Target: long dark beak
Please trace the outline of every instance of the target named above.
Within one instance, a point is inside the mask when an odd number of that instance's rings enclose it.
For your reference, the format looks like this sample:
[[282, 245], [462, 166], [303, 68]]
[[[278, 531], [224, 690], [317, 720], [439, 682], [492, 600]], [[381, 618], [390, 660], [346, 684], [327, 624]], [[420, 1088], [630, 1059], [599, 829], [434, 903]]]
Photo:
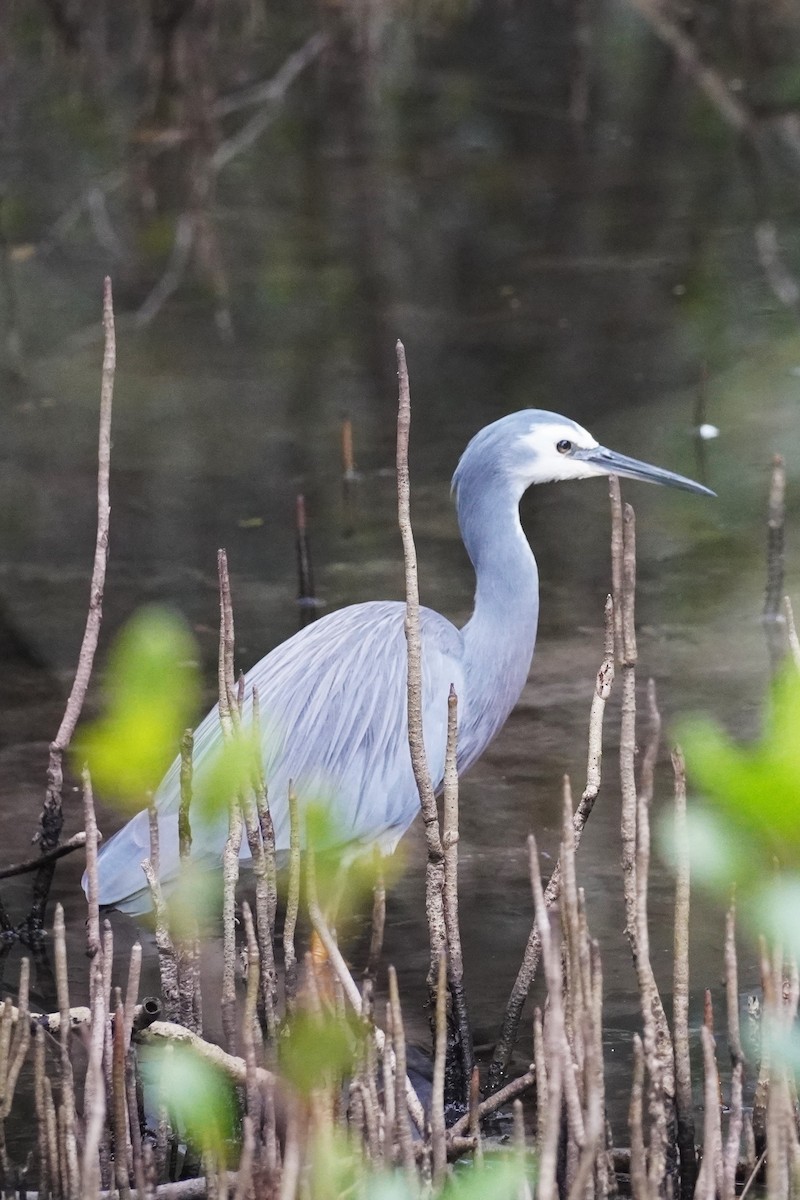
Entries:
[[643, 462], [603, 447], [597, 447], [593, 449], [581, 449], [573, 452], [575, 457], [596, 465], [607, 473], [677, 488], [703, 495], [716, 496], [715, 492], [701, 484], [681, 475]]

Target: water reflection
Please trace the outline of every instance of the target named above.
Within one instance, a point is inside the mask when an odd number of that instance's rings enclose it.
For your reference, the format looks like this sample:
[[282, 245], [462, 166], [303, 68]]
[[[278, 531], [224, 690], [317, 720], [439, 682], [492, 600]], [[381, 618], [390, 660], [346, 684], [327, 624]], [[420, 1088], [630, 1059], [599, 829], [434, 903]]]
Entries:
[[[761, 632], [762, 528], [770, 453], [780, 448], [797, 479], [800, 337], [765, 283], [752, 241], [751, 193], [727, 129], [709, 116], [670, 57], [622, 5], [598, 4], [587, 123], [579, 130], [569, 119], [570, 6], [442, 8], [419, 30], [381, 9], [364, 55], [341, 43], [291, 86], [269, 129], [197, 196], [167, 150], [149, 160], [143, 115], [153, 116], [152, 94], [120, 67], [124, 17], [107, 29], [102, 71], [89, 84], [60, 53], [44, 54], [48, 33], [35, 23], [28, 41], [5, 10], [11, 55], [4, 108], [10, 167], [3, 228], [9, 242], [20, 349], [4, 362], [15, 373], [4, 402], [0, 484], [0, 831], [8, 860], [26, 857], [43, 787], [47, 740], [54, 732], [82, 633], [92, 542], [99, 345], [85, 334], [98, 320], [101, 275], [115, 274], [121, 303], [113, 465], [112, 530], [104, 642], [143, 601], [162, 600], [184, 612], [201, 642], [210, 698], [216, 645], [215, 549], [226, 545], [233, 576], [240, 666], [248, 666], [296, 628], [295, 497], [303, 492], [313, 540], [317, 595], [329, 607], [403, 592], [392, 473], [395, 405], [394, 338], [403, 335], [412, 371], [414, 512], [423, 601], [461, 623], [469, 613], [473, 581], [449, 505], [449, 476], [470, 435], [500, 414], [530, 404], [566, 412], [619, 450], [692, 475], [699, 443], [692, 437], [701, 376], [707, 418], [722, 434], [705, 448], [707, 480], [720, 494], [714, 506], [630, 485], [638, 516], [641, 673], [656, 676], [665, 715], [707, 707], [740, 732], [752, 732], [767, 663]], [[604, 484], [539, 488], [523, 505], [523, 521], [539, 561], [542, 585], [541, 633], [532, 675], [516, 714], [463, 786], [463, 934], [475, 1028], [490, 1041], [531, 921], [524, 838], [534, 826], [545, 854], [556, 853], [561, 772], [583, 781], [586, 718], [602, 646], [602, 611], [609, 578]], [[608, 724], [605, 786], [578, 859], [604, 958], [610, 1057], [621, 1054], [639, 1018], [618, 890], [618, 802], [613, 711]], [[390, 897], [387, 948], [422, 1035], [421, 988], [426, 963], [421, 836], [416, 829], [405, 843], [409, 869]], [[310, 32], [287, 4], [259, 19], [238, 76], [222, 48], [215, 68], [230, 91], [268, 75]], [[131, 320], [167, 271], [179, 214], [200, 209], [201, 269], [185, 274], [148, 324]], [[723, 930], [717, 913], [692, 922], [695, 996], [721, 973]], [[671, 880], [655, 869], [651, 905], [654, 967], [669, 998]], [[57, 881], [78, 945], [84, 933], [77, 863], [62, 863]], [[98, 209], [60, 221], [91, 186], [105, 187], [103, 208], [124, 255], [98, 235]], [[361, 478], [346, 503], [341, 490], [340, 428], [349, 416]], [[218, 96], [194, 113], [210, 156], [230, 133], [203, 123]], [[665, 754], [658, 775], [660, 804], [672, 792]], [[68, 833], [80, 826], [79, 806], [68, 793]], [[15, 881], [3, 890], [12, 911], [24, 893]], [[141, 182], [141, 157], [160, 177]], [[35, 1002], [53, 1005], [46, 979]], [[162, 133], [187, 118], [163, 116]]]

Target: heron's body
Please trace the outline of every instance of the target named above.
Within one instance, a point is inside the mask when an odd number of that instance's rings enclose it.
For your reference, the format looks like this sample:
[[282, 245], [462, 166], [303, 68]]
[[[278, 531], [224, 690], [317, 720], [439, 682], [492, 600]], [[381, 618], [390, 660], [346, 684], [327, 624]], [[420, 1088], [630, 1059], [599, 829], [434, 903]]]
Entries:
[[[354, 605], [320, 619], [271, 651], [246, 676], [245, 697], [256, 686], [264, 718], [264, 762], [278, 851], [289, 849], [288, 789], [291, 780], [301, 801], [322, 801], [330, 807], [332, 826], [341, 845], [377, 844], [389, 853], [420, 810], [407, 741], [405, 605], [393, 601]], [[535, 645], [539, 603], [537, 567], [519, 521], [518, 502], [531, 482], [609, 473], [621, 464], [621, 473], [642, 474], [643, 465], [617, 456], [610, 467], [601, 456], [610, 456], [579, 425], [553, 414], [529, 410], [504, 418], [485, 428], [469, 443], [454, 478], [459, 526], [477, 576], [472, 618], [459, 630], [436, 611], [421, 610], [424, 740], [430, 772], [437, 789], [443, 779], [448, 695], [452, 683], [458, 696], [458, 770], [464, 772], [479, 756], [506, 720], [526, 683]], [[148, 909], [140, 863], [149, 855], [148, 814], [140, 813], [100, 851], [100, 902], [136, 912]], [[161, 875], [168, 883], [178, 871], [179, 762], [174, 762], [154, 797], [159, 814]], [[218, 864], [226, 835], [226, 819], [211, 825], [194, 822], [192, 856], [209, 865]], [[195, 770], [214, 755], [222, 740], [218, 709], [214, 707], [195, 732]], [[660, 481], [704, 491], [681, 477], [647, 468]]]

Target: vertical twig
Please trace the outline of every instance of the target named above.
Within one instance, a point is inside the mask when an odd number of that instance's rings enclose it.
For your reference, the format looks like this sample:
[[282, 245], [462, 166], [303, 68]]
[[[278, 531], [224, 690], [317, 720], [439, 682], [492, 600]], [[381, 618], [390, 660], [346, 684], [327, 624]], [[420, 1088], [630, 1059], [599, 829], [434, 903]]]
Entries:
[[284, 981], [287, 1011], [291, 1013], [295, 1010], [297, 988], [297, 960], [295, 946], [295, 936], [299, 907], [300, 881], [300, 829], [297, 797], [290, 781], [288, 795], [288, 803], [290, 819], [290, 838], [289, 875], [283, 935], [284, 957]]
[[54, 953], [59, 1012], [59, 1031], [61, 1058], [61, 1104], [63, 1139], [65, 1159], [65, 1180], [67, 1187], [68, 1200], [78, 1200], [78, 1172], [74, 1081], [70, 1052], [69, 988], [64, 911], [61, 904], [56, 904], [54, 923]]
[[[536, 841], [532, 834], [528, 836], [529, 866], [536, 918], [540, 929], [543, 962], [548, 990], [549, 1007], [544, 1030], [544, 1053], [547, 1064], [547, 1109], [544, 1132], [541, 1139], [537, 1200], [553, 1200], [558, 1193], [556, 1180], [558, 1149], [561, 1132], [561, 1117], [562, 1101], [572, 1068], [565, 1055], [566, 1039], [562, 993], [561, 954], [553, 939], [541, 879]], [[537, 1089], [543, 1082], [537, 1078]]]
[[676, 746], [672, 753], [675, 790], [675, 839], [676, 857], [675, 880], [673, 1006], [673, 1023], [675, 1066], [677, 1132], [682, 1200], [691, 1200], [696, 1183], [697, 1163], [689, 1045], [689, 957], [690, 867], [686, 815], [686, 776], [684, 759], [680, 748]]
[[[616, 609], [610, 595], [605, 606], [604, 659], [597, 673], [590, 713], [586, 785], [573, 819], [575, 849], [579, 845], [584, 827], [600, 791], [601, 781], [603, 721], [606, 705], [614, 680], [614, 625]], [[501, 1032], [489, 1070], [488, 1085], [490, 1093], [496, 1091], [502, 1086], [518, 1034], [523, 1007], [536, 973], [541, 953], [541, 938], [538, 922], [534, 919], [518, 973], [507, 1002]], [[558, 861], [545, 890], [545, 903], [548, 910], [559, 900], [562, 882], [562, 864]]]
[[634, 1034], [633, 1044], [634, 1052], [633, 1079], [629, 1112], [629, 1124], [631, 1143], [630, 1166], [631, 1194], [634, 1200], [648, 1200], [647, 1177], [643, 1125], [644, 1065], [644, 1052], [641, 1039], [638, 1034]]
[[483, 1164], [484, 1152], [480, 1124], [479, 1106], [480, 1100], [480, 1082], [479, 1071], [477, 1065], [473, 1067], [470, 1083], [469, 1104], [469, 1132], [475, 1143], [474, 1158], [476, 1168], [480, 1169]]
[[181, 1012], [181, 1000], [178, 973], [177, 957], [169, 926], [169, 916], [158, 879], [151, 859], [146, 859], [141, 864], [150, 893], [155, 918], [155, 936], [166, 1019], [170, 1021], [177, 1021]]
[[792, 604], [788, 595], [783, 598], [784, 615], [786, 623], [788, 645], [795, 667], [800, 671], [800, 642], [794, 617]]
[[[108, 553], [110, 514], [109, 486], [111, 443], [111, 423], [116, 357], [115, 331], [111, 280], [107, 276], [104, 281], [103, 303], [104, 353], [102, 367], [98, 451], [97, 502], [97, 528], [88, 613], [75, 676], [62, 721], [50, 747], [46, 793], [40, 820], [39, 844], [42, 854], [52, 851], [58, 844], [62, 826], [63, 755], [70, 743], [81, 712], [90, 679], [102, 621], [102, 608]], [[55, 868], [52, 862], [41, 867], [35, 879], [32, 906], [28, 923], [33, 932], [41, 931], [48, 896]]]
[[402, 1163], [405, 1174], [413, 1196], [417, 1190], [417, 1177], [405, 1091], [406, 1069], [406, 1048], [403, 1017], [400, 1002], [396, 970], [390, 964], [388, 973], [395, 1063], [395, 1097], [394, 1102], [396, 1127]]
[[739, 1014], [738, 971], [735, 931], [736, 927], [736, 907], [735, 898], [732, 898], [726, 917], [725, 934], [725, 966], [728, 1043], [733, 1067], [744, 1062], [744, 1056], [741, 1041]]
[[[102, 982], [102, 971], [98, 963], [91, 966], [93, 981], [91, 989], [92, 1001], [92, 1019], [84, 1105], [86, 1128], [81, 1171], [83, 1200], [96, 1200], [100, 1190], [101, 1182], [99, 1152], [106, 1116], [106, 1093], [102, 1062], [106, 1018], [104, 988]], [[40, 1028], [37, 1032], [37, 1053], [40, 1042], [39, 1035], [43, 1033]]]
[[448, 702], [448, 717], [443, 789], [444, 908], [446, 929], [448, 971], [460, 1052], [461, 1079], [458, 1100], [467, 1102], [474, 1061], [472, 1038], [464, 982], [463, 959], [459, 920], [458, 895], [459, 792], [457, 762], [458, 701], [454, 688], [451, 684]]
[[407, 643], [407, 691], [408, 735], [413, 771], [419, 794], [427, 847], [426, 901], [430, 946], [430, 963], [428, 975], [428, 988], [432, 1008], [435, 1012], [435, 995], [439, 956], [447, 940], [443, 899], [444, 877], [444, 856], [436, 800], [425, 751], [423, 732], [422, 651], [417, 563], [410, 513], [410, 487], [408, 453], [411, 414], [409, 381], [404, 346], [399, 340], [396, 347], [399, 384], [397, 439], [397, 467], [398, 519], [402, 542], [405, 567], [406, 601], [405, 631]]
[[786, 624], [782, 608], [784, 593], [785, 494], [785, 469], [783, 457], [776, 454], [773, 459], [769, 497], [767, 531], [767, 576], [763, 620], [773, 675], [777, 672], [787, 654]]
[[[626, 916], [626, 934], [635, 957], [636, 954], [636, 924], [637, 902], [636, 857], [637, 837], [636, 833], [637, 795], [635, 772], [636, 742], [636, 665], [637, 657], [634, 608], [635, 604], [635, 519], [632, 507], [626, 504], [623, 511], [621, 529], [615, 530], [611, 541], [615, 545], [622, 541], [622, 594], [614, 599], [615, 611], [621, 611], [621, 643], [622, 697], [620, 743], [620, 778], [622, 794], [622, 813], [621, 817], [623, 882]], [[616, 519], [616, 505], [611, 506]]]
[[92, 960], [101, 950], [100, 938], [99, 893], [97, 870], [98, 834], [91, 778], [88, 767], [84, 765], [82, 772], [82, 784], [84, 807], [84, 815], [87, 891], [87, 956]]
[[125, 1021], [124, 1008], [117, 988], [114, 1017], [112, 1085], [115, 1176], [116, 1185], [121, 1200], [130, 1200], [129, 1158], [128, 1153], [129, 1126], [126, 1087], [126, 1066]]
[[[231, 1054], [236, 1052], [236, 1022], [235, 971], [236, 943], [235, 897], [239, 873], [239, 854], [242, 837], [242, 818], [238, 793], [234, 791], [229, 800], [229, 830], [223, 853], [223, 960], [221, 1014], [227, 1049]], [[220, 548], [218, 555], [219, 594], [220, 604], [220, 631], [218, 665], [219, 713], [224, 739], [229, 743], [240, 729], [240, 716], [234, 671], [234, 626], [232, 601], [226, 552]]]
[[189, 899], [189, 890], [192, 886], [191, 863], [192, 832], [191, 827], [191, 807], [193, 796], [193, 761], [194, 737], [192, 729], [185, 729], [180, 746], [180, 795], [178, 817], [180, 874], [179, 888], [182, 900], [176, 948], [178, 983], [180, 999], [180, 1023], [199, 1035], [202, 1029], [202, 999], [200, 981], [200, 947], [198, 919]]
[[431, 1104], [431, 1135], [433, 1159], [433, 1188], [441, 1188], [445, 1182], [447, 1170], [447, 1152], [445, 1132], [445, 1073], [447, 1049], [447, 966], [446, 956], [443, 951], [440, 955], [437, 988], [435, 1024], [436, 1029], [434, 1067]]
[[374, 871], [373, 900], [370, 941], [367, 962], [364, 973], [366, 979], [374, 979], [377, 971], [383, 945], [386, 915], [386, 890], [380, 853], [377, 848], [374, 853]]

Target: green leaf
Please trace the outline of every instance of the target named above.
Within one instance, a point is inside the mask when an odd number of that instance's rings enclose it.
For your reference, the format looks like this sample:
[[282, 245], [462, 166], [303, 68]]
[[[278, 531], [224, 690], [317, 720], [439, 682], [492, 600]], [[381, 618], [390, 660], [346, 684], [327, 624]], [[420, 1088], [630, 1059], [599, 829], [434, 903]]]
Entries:
[[260, 751], [251, 729], [243, 728], [221, 746], [208, 763], [198, 770], [195, 777], [192, 807], [201, 820], [209, 822], [227, 812], [231, 801], [242, 794], [252, 790], [256, 776], [257, 764]]
[[750, 746], [738, 746], [718, 726], [704, 717], [684, 723], [678, 729], [677, 736], [684, 750], [690, 781], [743, 837], [752, 837], [751, 852], [773, 855], [785, 864], [800, 863], [800, 675], [792, 666], [779, 676], [772, 690], [762, 739]]
[[485, 1155], [483, 1168], [470, 1164], [461, 1171], [456, 1171], [442, 1193], [442, 1200], [517, 1200], [521, 1185], [526, 1178], [530, 1179], [533, 1173], [533, 1161], [522, 1162], [517, 1154], [497, 1153]]
[[301, 1092], [307, 1095], [327, 1078], [338, 1079], [352, 1068], [354, 1057], [360, 1040], [346, 1022], [331, 1016], [317, 1016], [300, 1012], [292, 1019], [280, 1048], [281, 1073]]
[[179, 1045], [153, 1046], [151, 1065], [157, 1084], [160, 1099], [176, 1128], [196, 1146], [213, 1149], [218, 1153], [236, 1141], [238, 1107], [235, 1091], [229, 1077], [195, 1052], [190, 1046]]
[[106, 795], [120, 799], [126, 806], [141, 806], [148, 792], [154, 790], [177, 752], [181, 733], [195, 717], [199, 691], [195, 644], [184, 623], [176, 615], [153, 606], [139, 611], [119, 634], [109, 656], [105, 689], [107, 700], [105, 715], [85, 729], [76, 742], [73, 756], [78, 764], [87, 761], [95, 784]]

